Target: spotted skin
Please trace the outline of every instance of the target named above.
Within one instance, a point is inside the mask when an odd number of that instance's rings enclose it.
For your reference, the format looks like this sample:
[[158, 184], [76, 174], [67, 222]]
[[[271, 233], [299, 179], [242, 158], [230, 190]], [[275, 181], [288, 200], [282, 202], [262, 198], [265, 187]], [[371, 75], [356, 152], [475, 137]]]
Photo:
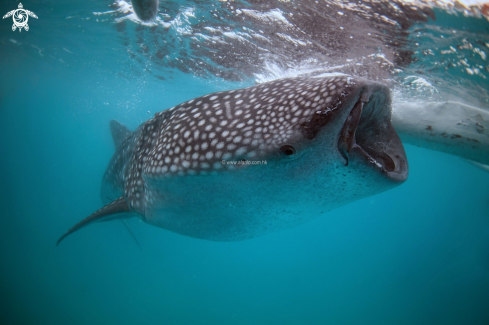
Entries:
[[[401, 144], [390, 123], [390, 93], [386, 87], [377, 83], [348, 76], [281, 79], [243, 89], [214, 93], [194, 99], [158, 113], [121, 141], [104, 175], [101, 194], [103, 198], [123, 197], [132, 213], [147, 223], [185, 235], [209, 240], [230, 241], [251, 238], [281, 229], [293, 227], [334, 208], [396, 186], [407, 177], [407, 161]], [[358, 123], [363, 134], [356, 134], [360, 145], [356, 144], [353, 135]], [[352, 116], [357, 116], [353, 125]]]
[[[112, 180], [112, 186], [120, 189], [129, 200], [130, 206], [134, 209], [139, 209], [143, 206], [144, 188], [144, 179], [188, 175], [205, 174], [225, 169], [236, 169], [236, 165], [222, 165], [223, 160], [253, 159], [258, 160], [264, 157], [270, 147], [276, 147], [284, 144], [315, 115], [324, 114], [334, 109], [348, 93], [352, 77], [334, 77], [325, 82], [321, 79], [302, 79], [291, 81], [287, 79], [275, 81], [249, 88], [215, 93], [191, 100], [159, 113], [145, 123], [129, 138], [124, 141], [118, 153], [113, 159], [104, 177], [105, 182]], [[297, 87], [301, 87], [302, 91], [297, 93]], [[128, 162], [126, 170], [121, 169]]]

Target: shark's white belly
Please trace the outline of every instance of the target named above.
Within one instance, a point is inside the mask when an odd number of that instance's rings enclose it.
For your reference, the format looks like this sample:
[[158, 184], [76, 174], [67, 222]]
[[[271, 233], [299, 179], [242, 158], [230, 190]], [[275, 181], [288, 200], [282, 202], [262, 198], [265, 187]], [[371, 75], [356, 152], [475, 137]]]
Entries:
[[387, 189], [380, 175], [374, 180], [377, 176], [365, 172], [361, 166], [355, 168], [335, 164], [323, 169], [321, 174], [311, 168], [311, 173], [292, 169], [285, 173], [273, 174], [273, 170], [263, 166], [250, 166], [243, 170], [231, 171], [213, 175], [180, 177], [148, 181], [147, 186], [145, 212], [145, 222], [180, 234], [203, 239], [221, 241], [235, 241], [256, 237], [280, 230], [293, 227], [320, 216], [333, 209], [359, 199]]

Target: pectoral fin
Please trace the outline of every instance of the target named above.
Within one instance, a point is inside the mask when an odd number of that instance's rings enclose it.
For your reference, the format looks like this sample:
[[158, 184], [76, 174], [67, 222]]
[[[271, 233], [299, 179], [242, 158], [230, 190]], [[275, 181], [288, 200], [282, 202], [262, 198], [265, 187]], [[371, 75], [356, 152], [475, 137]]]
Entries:
[[129, 218], [133, 216], [130, 212], [129, 208], [126, 201], [125, 201], [124, 197], [121, 197], [108, 204], [81, 221], [71, 228], [63, 235], [57, 240], [56, 247], [66, 237], [72, 233], [92, 223], [96, 222], [112, 220], [116, 219], [120, 219]]

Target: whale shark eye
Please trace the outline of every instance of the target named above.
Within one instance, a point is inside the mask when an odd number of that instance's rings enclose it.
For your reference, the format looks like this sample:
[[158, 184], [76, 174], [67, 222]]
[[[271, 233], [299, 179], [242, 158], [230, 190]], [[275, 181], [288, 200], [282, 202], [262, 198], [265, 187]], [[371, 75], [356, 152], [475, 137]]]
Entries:
[[280, 153], [285, 157], [289, 157], [293, 156], [296, 152], [295, 148], [292, 146], [288, 145], [285, 145], [280, 148]]

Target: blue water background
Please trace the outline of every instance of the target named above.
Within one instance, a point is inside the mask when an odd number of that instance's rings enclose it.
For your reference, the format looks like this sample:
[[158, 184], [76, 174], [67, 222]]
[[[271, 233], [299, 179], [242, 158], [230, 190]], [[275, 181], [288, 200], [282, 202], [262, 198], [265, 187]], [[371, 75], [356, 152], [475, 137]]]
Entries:
[[[415, 324], [489, 324], [489, 174], [456, 157], [406, 145], [410, 166], [410, 178], [403, 185], [384, 193], [355, 202], [297, 228], [242, 242], [224, 243], [205, 241], [182, 236], [131, 219], [128, 223], [142, 247], [137, 246], [120, 221], [92, 225], [69, 237], [57, 248], [55, 242], [69, 227], [102, 206], [99, 195], [101, 177], [114, 150], [108, 126], [109, 119], [116, 119], [133, 129], [156, 112], [209, 92], [246, 86], [247, 82], [233, 83], [215, 79], [205, 80], [178, 73], [163, 81], [141, 72], [127, 58], [114, 30], [86, 30], [85, 36], [72, 25], [63, 30], [47, 26], [48, 16], [35, 4], [26, 5], [41, 18], [32, 22], [30, 32], [12, 33], [9, 22], [1, 21], [0, 76], [0, 324]], [[51, 42], [53, 57], [39, 55], [29, 44], [43, 44], [47, 49]], [[53, 53], [71, 54], [62, 48], [69, 48], [75, 58], [63, 65]], [[56, 12], [67, 9], [61, 5], [48, 17], [62, 26], [64, 17]], [[0, 6], [3, 12], [16, 7], [15, 2]], [[10, 42], [11, 35], [24, 46]]]

